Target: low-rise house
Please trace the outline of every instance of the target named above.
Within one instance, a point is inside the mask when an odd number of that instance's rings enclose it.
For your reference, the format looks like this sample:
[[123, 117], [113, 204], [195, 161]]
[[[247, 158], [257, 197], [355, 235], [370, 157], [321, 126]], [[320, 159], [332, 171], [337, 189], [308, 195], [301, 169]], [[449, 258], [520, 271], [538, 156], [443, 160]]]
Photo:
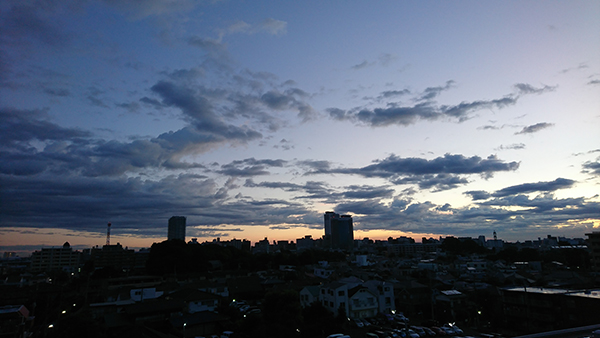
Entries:
[[376, 295], [378, 302], [378, 311], [381, 313], [391, 313], [396, 310], [395, 303], [394, 293], [394, 289], [393, 284], [381, 281], [371, 280], [364, 283], [363, 285], [367, 287], [372, 293]]
[[357, 286], [357, 287], [350, 289], [348, 293], [349, 298], [348, 300], [349, 308], [347, 314], [349, 318], [368, 318], [376, 316], [378, 312], [379, 305], [377, 300], [378, 296], [366, 287], [362, 286]]
[[301, 290], [299, 294], [300, 296], [300, 301], [301, 305], [303, 308], [309, 306], [315, 302], [318, 302], [319, 300], [320, 286], [306, 286]]
[[186, 313], [193, 313], [207, 311], [216, 311], [220, 303], [220, 296], [210, 293], [194, 289], [185, 288], [170, 294], [165, 298], [170, 299], [180, 300], [184, 302], [186, 306]]

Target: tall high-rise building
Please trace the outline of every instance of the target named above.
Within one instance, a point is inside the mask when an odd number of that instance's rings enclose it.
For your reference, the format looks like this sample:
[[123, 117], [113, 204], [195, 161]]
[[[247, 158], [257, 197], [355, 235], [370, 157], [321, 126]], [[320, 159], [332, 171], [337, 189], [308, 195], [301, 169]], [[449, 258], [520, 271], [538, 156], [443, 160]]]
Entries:
[[180, 216], [172, 216], [168, 222], [168, 240], [176, 239], [180, 240], [185, 241], [186, 221], [186, 217]]
[[337, 214], [331, 211], [327, 211], [324, 215], [324, 220], [325, 236], [331, 235], [331, 221], [334, 217], [335, 218], [339, 217], [339, 214]]
[[353, 226], [352, 217], [349, 215], [340, 215], [333, 212], [326, 212], [324, 216], [325, 238], [327, 245], [334, 249], [339, 249], [350, 250], [354, 247]]

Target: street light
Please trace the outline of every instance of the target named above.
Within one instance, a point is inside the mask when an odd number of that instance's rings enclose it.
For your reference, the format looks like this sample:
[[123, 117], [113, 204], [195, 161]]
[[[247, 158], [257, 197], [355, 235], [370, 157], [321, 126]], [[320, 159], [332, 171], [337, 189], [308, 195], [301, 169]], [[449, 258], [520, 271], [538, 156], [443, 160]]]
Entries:
[[187, 325], [188, 324], [184, 322], [183, 325], [183, 337], [185, 338], [185, 330]]

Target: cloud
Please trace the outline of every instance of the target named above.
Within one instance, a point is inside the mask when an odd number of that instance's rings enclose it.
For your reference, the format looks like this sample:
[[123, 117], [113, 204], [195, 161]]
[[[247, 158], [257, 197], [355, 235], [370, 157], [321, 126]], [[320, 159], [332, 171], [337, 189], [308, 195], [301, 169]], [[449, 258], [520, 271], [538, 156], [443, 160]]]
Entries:
[[515, 144], [505, 145], [501, 145], [495, 150], [520, 150], [525, 149], [526, 145], [522, 143], [519, 143]]
[[557, 178], [556, 180], [547, 182], [526, 183], [524, 184], [516, 185], [504, 188], [493, 193], [492, 196], [497, 197], [501, 197], [518, 194], [537, 192], [549, 192], [554, 191], [559, 189], [563, 189], [572, 187], [577, 181], [563, 178]]
[[10, 108], [0, 108], [0, 119], [2, 122], [0, 125], [0, 146], [5, 147], [14, 147], [14, 149], [23, 149], [27, 148], [21, 143], [27, 143], [35, 140], [40, 141], [64, 141], [68, 140], [72, 141], [81, 138], [91, 137], [91, 133], [75, 128], [65, 128], [48, 121], [49, 117], [46, 110], [25, 110]]
[[422, 95], [415, 100], [420, 101], [429, 101], [434, 99], [438, 96], [444, 91], [448, 90], [449, 89], [454, 85], [455, 81], [451, 80], [448, 80], [444, 86], [430, 87], [426, 88], [422, 94], [420, 94]]
[[358, 107], [347, 110], [334, 107], [327, 108], [326, 111], [332, 119], [340, 121], [350, 121], [360, 124], [373, 127], [383, 127], [391, 125], [401, 125], [406, 126], [417, 123], [422, 120], [431, 121], [446, 119], [462, 122], [471, 118], [471, 113], [485, 109], [502, 109], [515, 104], [521, 96], [531, 94], [539, 94], [551, 91], [555, 87], [548, 87], [536, 88], [527, 84], [516, 84], [517, 93], [509, 94], [501, 98], [489, 100], [479, 100], [468, 102], [464, 102], [454, 105], [437, 105], [435, 99], [441, 92], [451, 89], [454, 85], [454, 81], [450, 80], [444, 86], [430, 87], [425, 89], [423, 93], [413, 99], [419, 103], [409, 106], [389, 102], [385, 108], [375, 108], [371, 109]]
[[595, 80], [591, 80], [586, 84], [591, 85], [600, 85], [600, 80], [598, 79], [593, 79]]
[[[29, 110], [1, 109], [0, 116], [4, 122], [0, 127], [0, 155], [11, 162], [0, 165], [0, 172], [17, 175], [26, 175], [37, 174], [45, 171], [78, 173], [87, 176], [117, 176], [129, 171], [133, 172], [148, 168], [182, 169], [187, 168], [200, 168], [200, 164], [181, 162], [182, 156], [202, 152], [225, 143], [245, 142], [262, 137], [261, 134], [243, 127], [238, 127], [224, 124], [219, 121], [205, 121], [197, 123], [197, 127], [188, 126], [174, 132], [164, 133], [155, 138], [139, 139], [129, 142], [95, 139], [90, 132], [72, 128], [64, 128], [45, 120], [47, 113], [42, 110]], [[190, 110], [196, 106], [192, 103], [186, 106], [185, 101], [180, 104]]]
[[48, 88], [44, 89], [45, 94], [46, 93], [53, 96], [64, 97], [70, 96], [70, 92], [66, 89], [62, 88]]
[[0, 40], [2, 44], [17, 45], [23, 46], [29, 43], [38, 42], [51, 46], [64, 46], [72, 39], [61, 27], [60, 22], [54, 14], [54, 7], [49, 7], [24, 4], [11, 5], [4, 14], [0, 15]]
[[188, 44], [192, 46], [197, 47], [215, 56], [226, 56], [227, 52], [226, 48], [221, 41], [213, 39], [208, 38], [204, 38], [196, 36], [193, 36], [187, 39]]
[[286, 161], [280, 159], [276, 160], [271, 160], [267, 159], [263, 160], [257, 160], [253, 158], [249, 158], [242, 160], [237, 160], [230, 163], [222, 166], [217, 172], [224, 175], [233, 176], [245, 177], [263, 175], [268, 175], [269, 173], [266, 169], [270, 167], [283, 167], [286, 163]]
[[269, 18], [261, 22], [259, 26], [258, 26], [260, 31], [264, 31], [272, 35], [282, 35], [287, 33], [287, 22], [270, 18]]
[[405, 90], [396, 90], [386, 91], [382, 92], [378, 98], [383, 99], [381, 98], [386, 99], [394, 97], [407, 95], [411, 93], [410, 92], [408, 89], [403, 89]]
[[358, 70], [366, 68], [370, 65], [366, 60], [358, 64], [351, 66], [351, 69]]
[[524, 127], [521, 131], [515, 133], [515, 135], [522, 134], [529, 134], [537, 132], [550, 127], [551, 127], [555, 125], [552, 123], [548, 123], [542, 122], [544, 123], [539, 123], [532, 125]]
[[378, 65], [385, 67], [386, 67], [393, 63], [397, 58], [395, 55], [387, 53], [382, 53], [384, 54], [380, 54], [376, 61], [368, 62], [370, 61], [365, 60], [361, 62], [350, 67], [350, 69], [355, 70], [359, 70]]
[[585, 162], [582, 166], [583, 168], [582, 172], [590, 174], [596, 176], [600, 176], [600, 158], [599, 158], [595, 160], [597, 161], [589, 161]]
[[243, 21], [238, 21], [225, 29], [219, 30], [219, 40], [221, 40], [224, 36], [232, 34], [249, 34], [266, 33], [272, 35], [285, 35], [287, 32], [287, 22], [271, 18], [268, 18], [257, 24], [252, 25], [247, 23]]
[[[40, 175], [25, 179], [21, 176], [0, 175], [4, 187], [0, 191], [0, 199], [6, 203], [0, 203], [0, 212], [3, 216], [3, 226], [9, 226], [44, 228], [60, 228], [78, 230], [84, 230], [103, 233], [108, 219], [121, 234], [133, 234], [137, 236], [166, 236], [167, 219], [174, 214], [187, 216], [189, 225], [198, 224], [205, 226], [231, 225], [238, 226], [290, 224], [303, 224], [303, 217], [293, 217], [289, 215], [309, 215], [315, 213], [300, 204], [282, 200], [273, 199], [258, 201], [249, 198], [237, 199], [226, 199], [226, 191], [235, 187], [234, 181], [230, 180], [220, 187], [214, 180], [195, 175], [172, 175], [159, 180], [143, 180], [139, 178], [89, 178], [80, 176], [58, 175]], [[52, 220], [40, 223], [39, 219]]]
[[392, 183], [400, 185], [405, 184], [417, 184], [419, 188], [424, 190], [429, 189], [433, 189], [434, 192], [436, 192], [453, 189], [458, 187], [458, 186], [467, 184], [469, 182], [466, 178], [451, 174], [439, 174], [435, 175], [426, 175], [406, 177], [399, 178], [390, 180]]
[[[373, 199], [366, 201], [349, 202], [341, 201], [333, 208], [336, 212], [354, 214], [355, 229], [367, 230], [374, 229], [381, 229], [420, 233], [433, 233], [452, 234], [456, 236], [476, 236], [496, 231], [501, 236], [524, 238], [537, 236], [542, 229], [549, 233], [560, 230], [565, 231], [565, 224], [584, 226], [588, 219], [596, 219], [600, 208], [600, 203], [587, 200], [583, 198], [572, 198], [558, 199], [549, 193], [531, 199], [523, 195], [506, 196], [472, 206], [457, 208], [446, 203], [438, 205], [431, 202], [416, 202], [396, 197], [391, 204], [379, 199]], [[467, 194], [485, 199], [486, 192], [472, 191]]]
[[469, 183], [466, 179], [460, 175], [480, 174], [488, 177], [499, 171], [514, 171], [520, 165], [516, 162], [505, 163], [492, 155], [485, 159], [475, 156], [468, 158], [462, 155], [455, 155], [448, 154], [431, 160], [420, 158], [402, 158], [392, 154], [386, 159], [378, 160], [373, 164], [360, 168], [330, 168], [329, 163], [323, 163], [320, 167], [314, 166], [314, 169], [306, 174], [344, 174], [359, 175], [365, 177], [379, 177], [384, 178], [395, 184], [417, 184], [424, 189], [434, 188], [439, 191], [455, 188], [459, 185]]
[[294, 149], [295, 147], [291, 142], [285, 139], [282, 139], [278, 144], [273, 146], [275, 148], [280, 148], [286, 151], [289, 150]]
[[491, 197], [491, 193], [490, 195], [488, 192], [480, 190], [477, 190], [473, 191], [466, 191], [464, 194], [471, 196], [471, 199], [474, 200], [485, 200]]
[[359, 185], [349, 185], [346, 189], [342, 194], [344, 198], [353, 199], [368, 199], [379, 198], [392, 197], [395, 191], [396, 190], [389, 188], [391, 187], [383, 186], [377, 187], [365, 185], [357, 186]]
[[541, 88], [537, 88], [529, 84], [519, 83], [514, 85], [514, 87], [518, 90], [519, 94], [542, 94], [548, 92], [554, 91], [557, 87], [558, 86], [549, 86], [545, 85]]
[[127, 14], [132, 18], [138, 20], [153, 16], [158, 16], [177, 12], [188, 11], [194, 8], [198, 2], [190, 0], [170, 0], [166, 1], [162, 0], [101, 0], [104, 2], [118, 9]]

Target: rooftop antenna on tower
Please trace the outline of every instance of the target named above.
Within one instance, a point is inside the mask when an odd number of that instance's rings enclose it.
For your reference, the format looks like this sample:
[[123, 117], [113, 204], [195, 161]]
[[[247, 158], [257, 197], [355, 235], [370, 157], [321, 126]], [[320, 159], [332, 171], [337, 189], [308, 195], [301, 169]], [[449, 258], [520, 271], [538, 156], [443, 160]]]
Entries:
[[107, 226], [107, 232], [106, 241], [106, 245], [109, 246], [110, 244], [110, 235], [111, 223], [109, 222]]
[[494, 241], [498, 240], [497, 239], [497, 235], [495, 230], [493, 233]]

